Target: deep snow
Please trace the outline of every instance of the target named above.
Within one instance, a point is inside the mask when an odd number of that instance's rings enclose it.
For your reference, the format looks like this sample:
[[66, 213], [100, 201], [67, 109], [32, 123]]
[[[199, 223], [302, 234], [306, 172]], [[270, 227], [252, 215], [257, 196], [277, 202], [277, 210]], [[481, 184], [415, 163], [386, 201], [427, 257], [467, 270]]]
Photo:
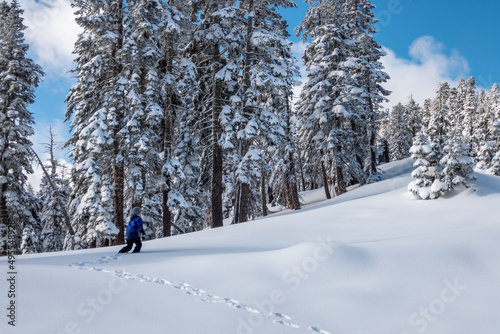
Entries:
[[452, 334], [495, 334], [499, 332], [500, 282], [500, 177], [478, 174], [473, 189], [461, 189], [436, 200], [417, 200], [406, 188], [411, 179], [412, 160], [383, 165], [383, 181], [354, 189], [329, 201], [322, 200], [322, 189], [304, 193], [305, 208], [295, 212], [286, 211], [248, 223], [159, 240], [145, 242], [141, 254], [114, 255], [120, 247], [17, 257], [16, 327], [8, 326], [7, 259], [0, 258], [0, 269], [3, 274], [0, 303], [3, 312], [0, 333], [46, 334], [77, 333], [165, 333], [170, 334], [255, 333], [406, 334], [421, 333]]

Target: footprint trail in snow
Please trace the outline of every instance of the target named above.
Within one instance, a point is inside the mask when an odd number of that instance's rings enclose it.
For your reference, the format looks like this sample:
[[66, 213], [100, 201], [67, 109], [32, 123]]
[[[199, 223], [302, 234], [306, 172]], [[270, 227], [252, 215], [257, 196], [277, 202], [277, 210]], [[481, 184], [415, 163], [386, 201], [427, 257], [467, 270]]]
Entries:
[[269, 319], [272, 323], [300, 330], [307, 327], [308, 333], [330, 334], [330, 333], [317, 327], [312, 326], [310, 327], [300, 326], [292, 322], [292, 318], [282, 313], [264, 313], [250, 306], [233, 299], [220, 297], [209, 293], [201, 289], [193, 287], [186, 283], [180, 283], [167, 280], [162, 278], [158, 278], [140, 274], [134, 274], [123, 271], [107, 269], [97, 266], [117, 261], [121, 259], [126, 254], [117, 254], [112, 256], [102, 257], [93, 262], [78, 262], [70, 264], [69, 267], [80, 270], [87, 270], [105, 273], [120, 279], [135, 280], [140, 282], [160, 285], [178, 290], [186, 294], [194, 297], [203, 302], [218, 304], [222, 304], [228, 307], [255, 314], [260, 314], [265, 318]]

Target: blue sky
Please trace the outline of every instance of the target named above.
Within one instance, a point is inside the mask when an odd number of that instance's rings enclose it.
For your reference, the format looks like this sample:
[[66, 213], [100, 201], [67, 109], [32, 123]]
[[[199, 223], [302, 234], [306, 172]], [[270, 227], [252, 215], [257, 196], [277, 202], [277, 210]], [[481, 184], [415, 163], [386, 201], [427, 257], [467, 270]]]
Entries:
[[[495, 82], [500, 84], [500, 1], [484, 0], [372, 0], [377, 7], [374, 12], [380, 21], [377, 27], [380, 31], [375, 37], [388, 54], [382, 61], [392, 79], [385, 87], [393, 92], [389, 106], [400, 101], [405, 102], [411, 93], [419, 103], [433, 95], [439, 82], [448, 81], [455, 84], [460, 77], [475, 76], [479, 86], [489, 89]], [[34, 114], [36, 123], [35, 128], [36, 133], [33, 139], [37, 152], [43, 156], [43, 144], [46, 140], [48, 127], [53, 125], [61, 143], [69, 138], [69, 124], [63, 122], [66, 110], [64, 100], [73, 82], [68, 72], [72, 66], [72, 56], [73, 44], [79, 29], [72, 17], [73, 10], [67, 0], [19, 0], [25, 12], [26, 40], [30, 45], [30, 56], [43, 67], [46, 74], [44, 81], [36, 91], [36, 103], [29, 108]], [[283, 10], [283, 14], [290, 26], [290, 32], [304, 18], [308, 5], [296, 0], [298, 8]], [[298, 58], [304, 47], [299, 38], [293, 36], [294, 49]], [[39, 177], [39, 170], [36, 174], [30, 181], [36, 188]], [[68, 160], [67, 153], [61, 151], [56, 155], [61, 159]]]

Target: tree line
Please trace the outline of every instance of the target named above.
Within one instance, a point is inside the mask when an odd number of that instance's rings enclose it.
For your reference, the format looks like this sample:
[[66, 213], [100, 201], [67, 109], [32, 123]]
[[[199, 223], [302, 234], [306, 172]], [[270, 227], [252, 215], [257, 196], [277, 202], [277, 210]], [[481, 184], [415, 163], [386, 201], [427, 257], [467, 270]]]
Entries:
[[368, 0], [307, 0], [310, 7], [295, 33], [308, 44], [302, 58], [308, 71], [301, 94], [293, 101], [292, 90], [297, 83], [298, 67], [292, 54], [287, 24], [278, 10], [297, 6], [292, 0], [231, 0], [167, 1], [157, 0], [117, 1], [75, 0], [76, 20], [83, 30], [75, 44], [75, 65], [73, 72], [77, 82], [68, 93], [66, 121], [71, 123], [71, 139], [65, 144], [70, 150], [72, 169], [63, 171], [54, 159], [55, 135], [50, 131], [47, 147], [49, 156], [39, 194], [28, 193], [25, 175], [31, 173], [34, 154], [28, 137], [33, 134], [33, 118], [27, 107], [34, 99], [34, 90], [43, 75], [42, 69], [26, 56], [28, 46], [24, 42], [21, 9], [16, 1], [1, 4], [0, 95], [1, 118], [0, 165], [0, 254], [6, 250], [6, 226], [16, 225], [18, 250], [24, 253], [76, 249], [122, 244], [127, 215], [132, 207], [141, 206], [148, 239], [157, 238], [222, 226], [225, 220], [237, 224], [267, 213], [268, 205], [279, 205], [294, 210], [301, 209], [299, 191], [323, 187], [327, 198], [345, 193], [348, 185], [363, 184], [377, 180], [377, 164], [404, 157], [410, 147], [398, 147], [396, 128], [408, 122], [414, 132], [427, 121], [426, 112], [414, 103], [415, 120], [395, 119], [396, 113], [387, 113], [380, 107], [390, 93], [382, 87], [389, 78], [380, 61], [384, 54], [375, 39], [373, 4]]
[[474, 168], [500, 176], [500, 93], [498, 85], [494, 84], [489, 91], [477, 88], [474, 76], [467, 79], [460, 79], [455, 88], [447, 82], [439, 84], [435, 97], [425, 101], [423, 106], [419, 106], [411, 97], [405, 105], [399, 103], [386, 113], [381, 125], [379, 137], [379, 145], [384, 161], [400, 160], [412, 156], [415, 160], [415, 170], [412, 174], [414, 181], [409, 185], [409, 189], [422, 199], [436, 198], [459, 185], [469, 187], [469, 181], [474, 178], [473, 173]]

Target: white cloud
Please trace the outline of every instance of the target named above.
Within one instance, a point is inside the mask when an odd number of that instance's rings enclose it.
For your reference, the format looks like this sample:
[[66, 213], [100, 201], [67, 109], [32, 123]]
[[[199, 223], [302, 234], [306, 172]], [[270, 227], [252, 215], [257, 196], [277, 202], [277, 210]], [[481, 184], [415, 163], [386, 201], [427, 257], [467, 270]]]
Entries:
[[386, 72], [390, 75], [391, 79], [383, 86], [387, 89], [393, 92], [389, 98], [390, 100], [389, 106], [395, 105], [399, 102], [405, 103], [411, 94], [418, 103], [422, 104], [428, 98], [432, 98], [435, 94], [438, 84], [444, 82], [449, 82], [455, 85], [461, 77], [466, 77], [470, 71], [468, 62], [458, 51], [453, 50], [447, 55], [444, 45], [435, 40], [433, 36], [424, 36], [415, 40], [409, 48], [410, 60], [399, 57], [394, 51], [384, 47], [384, 51], [388, 54], [382, 60]]
[[[390, 102], [386, 104], [387, 108], [400, 102], [405, 103], [411, 94], [416, 101], [422, 105], [426, 99], [431, 98], [435, 95], [439, 83], [446, 82], [456, 85], [461, 77], [466, 78], [470, 71], [468, 61], [456, 50], [447, 53], [444, 45], [431, 36], [424, 36], [417, 39], [410, 45], [408, 53], [409, 59], [404, 58], [398, 55], [391, 49], [384, 47], [383, 48], [387, 55], [381, 59], [386, 71], [392, 78], [386, 83], [382, 85], [393, 93], [389, 97]], [[302, 62], [301, 56], [306, 46], [302, 41], [293, 45], [292, 50], [299, 61], [300, 71], [302, 76], [301, 81], [304, 82], [307, 80], [307, 72]], [[294, 87], [294, 97], [298, 98], [303, 85]]]
[[54, 76], [67, 76], [67, 72], [71, 69], [74, 56], [72, 53], [77, 36], [81, 29], [75, 22], [74, 10], [71, 6], [70, 1], [64, 0], [46, 0], [42, 1], [30, 0], [20, 0], [21, 7], [24, 11], [24, 23], [27, 27], [25, 34], [26, 41], [30, 46], [31, 53], [37, 63], [41, 65], [49, 77]]

